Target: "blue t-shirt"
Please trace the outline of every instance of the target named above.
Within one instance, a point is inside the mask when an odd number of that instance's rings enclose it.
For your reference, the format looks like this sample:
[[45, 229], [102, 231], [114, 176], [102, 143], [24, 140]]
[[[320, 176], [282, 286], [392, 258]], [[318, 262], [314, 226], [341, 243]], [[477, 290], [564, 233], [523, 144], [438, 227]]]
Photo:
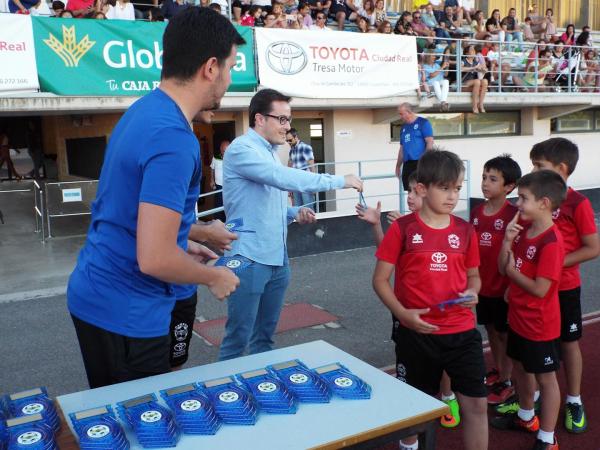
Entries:
[[[441, 70], [441, 66], [437, 63], [430, 65], [425, 63], [422, 67], [425, 74], [425, 78], [428, 84], [430, 84], [435, 81], [441, 82], [444, 78], [443, 73]], [[430, 77], [431, 74], [438, 71], [440, 72], [434, 77]]]
[[67, 298], [69, 311], [78, 318], [93, 325], [118, 334], [141, 338], [167, 335], [175, 299], [173, 286], [141, 272], [137, 263], [136, 240], [139, 202], [144, 202], [168, 208], [183, 216], [176, 243], [183, 249], [187, 249], [187, 239], [192, 222], [194, 206], [199, 194], [201, 167], [199, 144], [182, 112], [175, 102], [159, 88], [133, 104], [120, 120], [113, 131], [106, 152], [98, 187], [97, 196], [92, 205], [91, 223], [85, 244], [79, 255], [77, 264], [69, 280]]
[[425, 137], [433, 137], [433, 130], [430, 122], [426, 119], [422, 117], [418, 117], [415, 121], [411, 123], [403, 125], [401, 131], [401, 138], [400, 142], [403, 148], [403, 161], [418, 160], [426, 150], [426, 144]]
[[[182, 285], [174, 284], [173, 287], [176, 301], [185, 300], [189, 299], [198, 289], [198, 285], [194, 284]], [[195, 211], [194, 210], [190, 212], [191, 216], [191, 222], [192, 224], [196, 223]]]

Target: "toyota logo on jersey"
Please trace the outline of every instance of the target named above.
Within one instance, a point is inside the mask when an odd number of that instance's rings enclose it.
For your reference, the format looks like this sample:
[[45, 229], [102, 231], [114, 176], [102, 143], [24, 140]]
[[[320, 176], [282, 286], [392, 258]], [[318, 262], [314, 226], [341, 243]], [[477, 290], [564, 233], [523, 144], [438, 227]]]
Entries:
[[430, 265], [430, 271], [443, 272], [448, 271], [448, 267], [446, 263], [447, 259], [447, 255], [441, 252], [436, 252], [431, 255], [432, 262]]

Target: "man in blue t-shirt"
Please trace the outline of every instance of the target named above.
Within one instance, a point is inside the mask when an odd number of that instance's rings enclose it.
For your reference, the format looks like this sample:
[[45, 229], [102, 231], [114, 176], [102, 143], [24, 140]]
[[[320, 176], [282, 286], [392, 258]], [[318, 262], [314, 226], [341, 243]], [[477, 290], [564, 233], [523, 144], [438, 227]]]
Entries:
[[434, 145], [433, 131], [431, 123], [427, 119], [418, 116], [413, 112], [412, 107], [409, 103], [402, 103], [398, 108], [398, 112], [403, 123], [400, 138], [400, 144], [395, 172], [397, 177], [401, 176], [404, 190], [408, 192], [409, 188], [408, 178], [417, 168], [418, 161], [425, 151], [432, 150]]
[[119, 121], [112, 133], [103, 164], [87, 239], [68, 284], [67, 301], [77, 335], [90, 387], [94, 388], [162, 373], [169, 372], [169, 325], [175, 300], [174, 285], [205, 284], [219, 300], [236, 290], [239, 280], [229, 269], [204, 265], [215, 254], [188, 238], [199, 190], [201, 167], [199, 143], [192, 131], [191, 122], [200, 111], [217, 109], [230, 83], [238, 46], [246, 43], [226, 18], [207, 8], [191, 7], [171, 18], [163, 37], [163, 64], [160, 87], [134, 103]]

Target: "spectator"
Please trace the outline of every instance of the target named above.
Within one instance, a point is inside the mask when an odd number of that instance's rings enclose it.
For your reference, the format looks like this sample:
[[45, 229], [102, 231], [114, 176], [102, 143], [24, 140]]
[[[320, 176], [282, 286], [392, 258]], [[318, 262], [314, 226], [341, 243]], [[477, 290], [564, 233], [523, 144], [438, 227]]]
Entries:
[[434, 144], [433, 129], [431, 124], [428, 119], [416, 115], [413, 111], [412, 106], [408, 103], [402, 103], [398, 108], [399, 117], [403, 123], [400, 135], [400, 143], [395, 171], [395, 175], [402, 180], [404, 191], [409, 191], [409, 177], [417, 168], [418, 161], [425, 152], [433, 149]]
[[271, 13], [272, 9], [272, 5], [271, 0], [251, 0], [251, 5], [256, 5], [261, 6], [261, 8], [265, 14], [265, 15]]
[[[251, 5], [249, 0], [234, 0], [232, 3], [232, 12], [233, 18], [232, 20], [236, 22], [241, 24], [242, 17], [247, 15]], [[259, 4], [255, 6], [260, 6]], [[249, 25], [244, 25], [247, 26]]]
[[598, 62], [598, 58], [595, 49], [588, 49], [584, 54], [580, 64], [581, 68], [580, 74], [582, 81], [583, 92], [597, 92], [600, 81], [600, 66]]
[[572, 24], [568, 24], [566, 28], [566, 31], [561, 35], [560, 39], [565, 45], [570, 46], [575, 45], [575, 26]]
[[[358, 15], [366, 18], [370, 27], [375, 27], [376, 20], [374, 0], [364, 0], [361, 6], [358, 11]], [[358, 18], [357, 21], [358, 23]]]
[[463, 36], [457, 32], [461, 25], [453, 11], [454, 11], [453, 7], [449, 6], [445, 6], [445, 13], [440, 23], [445, 30], [449, 32], [452, 37], [460, 38]]
[[456, 41], [450, 41], [450, 44], [444, 49], [441, 63], [446, 62], [448, 63], [447, 77], [451, 85], [456, 81], [457, 72], [456, 53]]
[[262, 12], [262, 8], [258, 5], [252, 5], [248, 11], [243, 16], [240, 21], [240, 25], [253, 27], [255, 24], [257, 18], [261, 16]]
[[331, 31], [326, 25], [327, 25], [327, 18], [324, 12], [318, 12], [316, 18], [315, 24], [311, 27], [312, 30]]
[[359, 15], [356, 21], [357, 25], [357, 27], [355, 31], [359, 33], [369, 33], [370, 31], [370, 25], [369, 21], [370, 20], [363, 16]]
[[457, 13], [459, 20], [466, 20], [467, 23], [471, 23], [475, 13], [476, 13], [475, 4], [475, 0], [458, 0], [459, 7]]
[[188, 5], [185, 0], [163, 0], [161, 8], [165, 19], [169, 20], [178, 13], [188, 8]]
[[[313, 151], [311, 146], [301, 141], [295, 128], [290, 128], [285, 137], [290, 149], [289, 151], [288, 166], [299, 170], [303, 170], [316, 173], [315, 163]], [[293, 199], [293, 206], [299, 207], [302, 206], [315, 210], [314, 204], [315, 200], [314, 194], [309, 192], [302, 192], [294, 191], [291, 192]]]
[[532, 26], [533, 22], [531, 17], [527, 16], [524, 21], [524, 24], [522, 24], [522, 28], [524, 41], [528, 42], [532, 42], [535, 40], [535, 36], [533, 32]]
[[60, 18], [72, 18], [74, 17], [72, 12], [71, 11], [67, 9], [68, 10], [63, 10], [59, 15]]
[[406, 31], [407, 28], [410, 27], [410, 21], [412, 17], [411, 13], [404, 11], [401, 15], [399, 19], [397, 20], [393, 30], [393, 33], [403, 35], [407, 34]]
[[529, 53], [526, 65], [526, 71], [528, 70], [529, 66], [534, 65], [535, 65], [535, 60], [538, 59], [541, 52], [547, 49], [546, 41], [544, 39], [540, 39], [537, 41], [537, 45], [532, 49], [533, 50]]
[[[507, 42], [517, 41], [519, 44], [519, 48], [522, 48], [523, 40], [523, 34], [520, 30], [519, 24], [518, 20], [516, 16], [516, 8], [510, 8], [508, 16], [504, 18], [502, 22], [505, 24], [505, 33]], [[509, 49], [511, 48], [509, 45]]]
[[134, 11], [136, 20], [141, 20], [145, 19], [150, 20], [150, 11], [154, 8], [159, 8], [159, 0], [136, 0], [131, 2], [134, 4]]
[[208, 7], [209, 8], [216, 12], [220, 14], [223, 14], [222, 6], [219, 3], [213, 2], [214, 3], [210, 3]]
[[594, 46], [593, 39], [591, 33], [591, 28], [587, 25], [582, 28], [582, 33], [585, 32], [589, 33], [588, 34], [587, 46], [592, 47]]
[[446, 30], [442, 28], [438, 22], [434, 12], [433, 6], [429, 2], [421, 13], [421, 19], [429, 28], [433, 30], [438, 38], [443, 38], [447, 39], [450, 38], [450, 34]]
[[418, 54], [418, 76], [419, 82], [418, 86], [416, 90], [419, 100], [425, 97], [431, 97], [433, 94], [428, 83], [427, 82], [426, 75], [423, 69], [423, 59], [425, 55]]
[[431, 54], [425, 55], [426, 61], [423, 65], [423, 69], [428, 85], [433, 88], [436, 97], [440, 103], [440, 112], [447, 112], [449, 109], [448, 99], [449, 89], [449, 84], [448, 80], [444, 78], [444, 75], [449, 66], [448, 62], [443, 62], [441, 66], [436, 62], [436, 55], [432, 53]]
[[577, 38], [574, 44], [578, 47], [589, 47], [590, 35], [589, 31], [582, 31], [582, 32]]
[[346, 18], [347, 20], [354, 21], [357, 16], [357, 9], [355, 5], [353, 0], [333, 0], [331, 7], [329, 11], [329, 15], [337, 22], [338, 30], [343, 32], [345, 25]]
[[72, 15], [77, 18], [82, 17], [90, 12], [94, 11], [94, 0], [68, 0], [68, 7]]
[[310, 29], [314, 23], [313, 19], [312, 19], [310, 7], [308, 3], [300, 3], [298, 10], [298, 20], [302, 28], [306, 29]]
[[327, 4], [331, 5], [331, 0], [307, 0], [307, 1], [310, 6], [312, 18], [316, 20], [316, 16], [319, 11], [323, 11], [327, 16], [328, 12], [328, 8]]
[[133, 4], [128, 0], [117, 0], [114, 6], [110, 5], [106, 14], [106, 19], [134, 20], [135, 20], [135, 14]]
[[415, 11], [412, 15], [412, 27], [415, 32], [420, 36], [429, 37], [435, 37], [435, 32], [426, 25], [421, 19], [421, 11]]
[[534, 64], [529, 65], [523, 78], [513, 74], [513, 81], [515, 85], [519, 86], [528, 91], [533, 90], [537, 90], [538, 92], [546, 90], [544, 83], [547, 76], [553, 69], [551, 62], [551, 51], [547, 49], [543, 50], [540, 50], [539, 54], [537, 72], [537, 78], [536, 75], [536, 68]]
[[279, 27], [282, 28], [287, 28], [287, 18], [284, 12], [283, 8], [283, 4], [278, 1], [274, 1], [273, 0], [272, 5], [271, 13], [275, 16], [276, 20], [280, 25]]
[[504, 43], [506, 34], [502, 27], [500, 17], [500, 12], [498, 9], [494, 9], [491, 15], [486, 22], [486, 31], [491, 34], [494, 39]]
[[547, 8], [544, 20], [541, 25], [543, 29], [541, 36], [541, 38], [545, 39], [547, 42], [552, 43], [555, 41], [557, 30], [555, 23], [553, 21], [553, 11], [551, 8]]
[[51, 8], [55, 17], [58, 17], [65, 8], [65, 4], [62, 1], [58, 0], [54, 0], [52, 3]]
[[488, 86], [488, 82], [486, 78], [480, 79], [478, 74], [487, 72], [487, 67], [483, 66], [477, 61], [475, 47], [472, 45], [468, 45], [465, 50], [465, 55], [461, 63], [462, 83], [463, 89], [467, 91], [471, 90], [472, 108], [474, 114], [485, 113], [484, 102]]
[[153, 8], [149, 10], [148, 20], [151, 22], [164, 22], [165, 18], [163, 13], [160, 8], [156, 7]]
[[387, 20], [387, 13], [385, 9], [385, 7], [384, 0], [376, 0], [374, 12], [374, 26], [377, 27], [383, 22]]
[[18, 180], [21, 180], [23, 177], [16, 170], [13, 162], [10, 155], [10, 148], [8, 135], [6, 131], [0, 128], [0, 169], [6, 162], [8, 173], [8, 178], [12, 180], [13, 176]]
[[8, 9], [10, 13], [14, 13], [29, 14], [29, 10], [38, 4], [39, 0], [8, 0]]
[[474, 39], [479, 40], [487, 40], [493, 35], [487, 31], [487, 29], [483, 11], [477, 10], [473, 16], [473, 19], [471, 23], [471, 27], [473, 32]]
[[37, 0], [37, 3], [29, 9], [29, 13], [33, 16], [40, 16], [47, 17], [51, 16], [51, 12], [48, 4], [46, 0]]
[[392, 26], [390, 22], [386, 20], [382, 22], [381, 22], [379, 26], [377, 28], [377, 33], [384, 34], [392, 34]]
[[[222, 190], [223, 186], [223, 158], [227, 149], [231, 141], [225, 140], [219, 144], [219, 150], [214, 156], [210, 165], [211, 171], [211, 181], [210, 185], [212, 190]], [[214, 202], [215, 200], [214, 208], [219, 208], [223, 206], [222, 192], [214, 194]], [[224, 224], [226, 221], [226, 217], [224, 211], [215, 214], [215, 219], [220, 219]]]

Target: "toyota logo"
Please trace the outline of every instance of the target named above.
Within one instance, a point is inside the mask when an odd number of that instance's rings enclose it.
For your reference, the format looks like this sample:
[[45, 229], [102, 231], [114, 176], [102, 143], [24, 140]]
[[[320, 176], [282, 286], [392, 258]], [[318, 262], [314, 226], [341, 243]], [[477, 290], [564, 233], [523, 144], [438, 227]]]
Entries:
[[292, 42], [275, 42], [269, 45], [266, 50], [266, 57], [267, 63], [271, 69], [280, 74], [285, 75], [293, 75], [302, 71], [307, 64], [308, 58], [302, 47]]
[[437, 253], [433, 253], [431, 257], [433, 262], [437, 264], [441, 264], [446, 262], [447, 260], [447, 255], [443, 253], [439, 252], [435, 252]]
[[491, 233], [487, 232], [485, 232], [481, 234], [481, 236], [482, 240], [486, 241], [490, 241], [492, 238], [492, 237]]

